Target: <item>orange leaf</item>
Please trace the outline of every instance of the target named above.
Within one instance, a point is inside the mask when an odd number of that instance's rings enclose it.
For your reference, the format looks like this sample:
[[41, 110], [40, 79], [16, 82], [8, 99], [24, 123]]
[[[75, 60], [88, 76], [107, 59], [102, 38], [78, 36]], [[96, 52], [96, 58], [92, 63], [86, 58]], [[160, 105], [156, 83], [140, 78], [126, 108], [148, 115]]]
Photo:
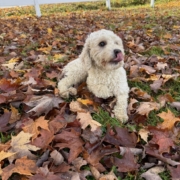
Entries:
[[82, 104], [87, 106], [88, 105], [93, 105], [93, 101], [92, 101], [89, 99], [84, 99], [78, 98], [77, 101], [81, 103], [82, 103]]
[[2, 177], [3, 180], [8, 180], [10, 176], [14, 173], [18, 173], [23, 175], [27, 175], [31, 176], [33, 172], [34, 173], [35, 173], [37, 168], [35, 162], [35, 161], [27, 159], [28, 158], [24, 157], [20, 159], [17, 159], [14, 166], [14, 164], [11, 164], [3, 169], [1, 170], [3, 170]]
[[29, 124], [27, 126], [23, 127], [23, 131], [27, 133], [33, 134], [32, 139], [34, 139], [40, 134], [39, 127], [43, 129], [45, 129], [49, 131], [50, 131], [48, 125], [48, 121], [44, 119], [44, 116], [42, 116], [40, 117], [34, 121], [29, 121]]
[[169, 109], [167, 113], [165, 112], [163, 112], [157, 115], [162, 118], [164, 121], [163, 123], [159, 124], [159, 128], [163, 129], [167, 129], [166, 128], [170, 130], [174, 127], [174, 123], [178, 121], [180, 121], [180, 118], [176, 118], [173, 113], [172, 113]]

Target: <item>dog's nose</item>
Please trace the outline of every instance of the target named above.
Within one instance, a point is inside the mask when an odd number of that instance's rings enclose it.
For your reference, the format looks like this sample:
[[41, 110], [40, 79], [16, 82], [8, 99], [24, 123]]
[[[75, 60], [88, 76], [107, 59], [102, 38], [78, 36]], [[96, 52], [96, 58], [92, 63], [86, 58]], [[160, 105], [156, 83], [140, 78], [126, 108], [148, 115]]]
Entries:
[[114, 53], [117, 58], [118, 53], [122, 52], [121, 51], [120, 49], [114, 49]]

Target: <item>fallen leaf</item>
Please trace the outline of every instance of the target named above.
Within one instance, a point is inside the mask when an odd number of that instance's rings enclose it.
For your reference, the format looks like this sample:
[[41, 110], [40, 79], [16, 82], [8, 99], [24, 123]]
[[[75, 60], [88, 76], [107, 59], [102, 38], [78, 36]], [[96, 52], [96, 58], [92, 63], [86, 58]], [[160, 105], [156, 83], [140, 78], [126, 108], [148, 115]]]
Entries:
[[45, 167], [40, 167], [35, 175], [32, 176], [28, 179], [33, 180], [43, 180], [41, 179], [50, 180], [61, 180], [62, 178], [57, 175], [54, 175], [54, 173], [49, 171], [48, 166], [47, 168], [47, 164]]
[[164, 78], [163, 83], [165, 83], [171, 79], [177, 79], [175, 78], [179, 77], [179, 73], [175, 73], [177, 74], [170, 74], [172, 75], [167, 74], [163, 74], [162, 77]]
[[157, 159], [166, 163], [173, 166], [180, 165], [180, 162], [175, 161], [169, 158], [164, 157], [162, 154], [160, 154], [158, 150], [153, 147], [145, 146], [145, 152], [150, 155], [157, 158]]
[[142, 115], [146, 115], [148, 118], [148, 116], [150, 112], [150, 111], [154, 110], [158, 110], [162, 107], [161, 106], [159, 103], [153, 102], [143, 102], [141, 103], [140, 104], [140, 105], [137, 109], [137, 113]]
[[157, 166], [155, 167], [154, 167], [145, 172], [141, 174], [141, 178], [145, 178], [147, 180], [162, 180], [160, 176], [158, 174], [165, 171], [165, 168], [161, 166]]
[[5, 127], [6, 127], [9, 121], [11, 116], [11, 112], [7, 111], [9, 112], [5, 111], [7, 112], [4, 112], [4, 114], [0, 116], [0, 131], [2, 132], [6, 131]]
[[54, 137], [54, 136], [53, 132], [50, 131], [45, 129], [41, 129], [39, 132], [38, 138], [37, 136], [32, 142], [32, 144], [42, 149], [44, 149], [48, 147], [48, 146], [52, 141]]
[[134, 93], [137, 97], [137, 99], [150, 100], [152, 99], [150, 95], [146, 92], [138, 88], [134, 87], [132, 88], [131, 88], [130, 92]]
[[21, 115], [20, 114], [18, 110], [19, 109], [17, 109], [11, 105], [11, 115], [9, 123], [11, 124], [19, 120], [20, 120]]
[[179, 180], [180, 176], [180, 166], [179, 164], [176, 168], [169, 166], [168, 167], [168, 171], [169, 169], [172, 179], [173, 180]]
[[132, 154], [130, 150], [129, 150], [127, 151], [126, 151], [123, 157], [121, 158], [123, 159], [120, 159], [116, 157], [113, 158], [113, 162], [115, 166], [117, 166], [119, 172], [129, 172], [137, 170], [139, 166], [135, 161], [134, 155]]
[[89, 112], [84, 112], [86, 113], [82, 112], [78, 112], [77, 116], [77, 120], [78, 118], [81, 124], [82, 129], [84, 129], [88, 126], [90, 125], [91, 127], [91, 131], [96, 131], [101, 125], [101, 124], [94, 120], [92, 118]]
[[168, 67], [167, 63], [158, 62], [157, 65], [156, 65], [158, 70], [161, 70], [166, 68], [167, 67]]
[[70, 106], [70, 110], [73, 112], [87, 112], [87, 110], [83, 109], [81, 103], [77, 101], [72, 101], [69, 106]]
[[30, 85], [30, 84], [34, 85], [38, 83], [37, 82], [34, 78], [35, 77], [29, 77], [29, 79], [30, 80], [21, 82], [21, 84], [26, 85]]
[[38, 48], [37, 50], [42, 52], [46, 54], [50, 54], [51, 49], [52, 51], [52, 46], [50, 46], [46, 47]]
[[149, 142], [149, 143], [156, 144], [159, 146], [158, 149], [161, 154], [166, 152], [169, 153], [171, 148], [175, 146], [173, 141], [170, 135], [169, 131], [165, 130], [167, 129], [162, 130], [164, 129], [159, 129], [155, 127], [153, 128], [154, 127], [149, 127], [149, 130], [152, 136], [152, 138]]
[[156, 71], [153, 67], [145, 65], [143, 65], [140, 67], [140, 71], [145, 71], [147, 74], [151, 74], [156, 72]]
[[102, 170], [102, 172], [106, 170], [105, 169], [101, 163], [99, 161], [106, 155], [108, 155], [119, 152], [120, 151], [116, 148], [113, 148], [109, 146], [103, 147], [99, 146], [99, 147], [95, 149], [90, 153], [88, 151], [84, 151], [83, 153], [83, 157], [87, 162], [93, 166], [99, 171], [101, 172]]
[[53, 96], [48, 95], [50, 96], [44, 95], [46, 96], [33, 96], [29, 102], [25, 102], [25, 104], [31, 107], [33, 107], [32, 109], [27, 112], [27, 113], [34, 112], [35, 112], [35, 114], [33, 114], [38, 116], [42, 114], [46, 114], [51, 110], [54, 108], [58, 108], [60, 103], [64, 102], [61, 98]]
[[7, 99], [5, 96], [1, 95], [0, 96], [0, 104], [5, 103]]
[[28, 143], [30, 143], [30, 139], [33, 135], [28, 133], [24, 133], [22, 130], [17, 136], [12, 136], [11, 143], [11, 149], [7, 152], [17, 153], [13, 156], [9, 157], [9, 159], [11, 162], [16, 158], [21, 158], [25, 156], [26, 156], [30, 159], [36, 159], [36, 156], [29, 151], [32, 150], [30, 151], [35, 151], [39, 150], [39, 148], [30, 144]]
[[18, 173], [22, 175], [24, 175], [31, 176], [33, 172], [34, 173], [35, 173], [37, 169], [35, 162], [35, 161], [28, 159], [26, 157], [22, 157], [24, 158], [18, 159], [15, 161], [15, 165], [13, 164], [11, 164], [2, 169], [3, 170], [2, 175], [2, 179], [4, 180], [8, 180], [10, 176], [14, 173]]
[[[128, 106], [128, 113], [129, 115], [134, 114], [136, 110], [136, 106], [138, 106], [139, 102], [135, 99], [134, 98], [130, 98], [130, 101]], [[136, 104], [137, 104], [137, 105]]]
[[163, 84], [163, 78], [158, 79], [160, 80], [156, 80], [151, 84], [150, 85], [151, 89], [156, 93], [157, 93], [159, 89], [160, 89], [162, 84]]
[[141, 129], [140, 129], [138, 133], [143, 140], [147, 143], [148, 142], [149, 130], [148, 130], [144, 128], [143, 128]]
[[100, 177], [99, 180], [118, 180], [118, 179], [114, 173], [115, 172], [111, 171], [109, 173]]
[[15, 154], [15, 153], [8, 152], [0, 151], [0, 161], [2, 161], [2, 160], [11, 156]]
[[75, 130], [71, 128], [71, 131], [68, 131], [64, 130], [59, 134], [55, 135], [54, 141], [60, 143], [56, 143], [55, 147], [59, 147], [61, 149], [65, 148], [69, 148], [70, 150], [70, 152], [68, 158], [68, 162], [70, 163], [77, 158], [79, 154], [83, 151], [83, 145], [84, 143], [80, 137], [80, 133], [75, 131]]
[[131, 133], [127, 130], [129, 129], [119, 127], [115, 127], [116, 132], [117, 134], [116, 133], [116, 138], [119, 140], [120, 144], [121, 145], [127, 147], [135, 147], [135, 146], [137, 142], [137, 137], [135, 133], [133, 132]]
[[50, 131], [49, 128], [48, 124], [48, 120], [47, 119], [46, 121], [44, 116], [42, 116], [40, 117], [34, 121], [29, 121], [29, 123], [27, 124], [22, 128], [24, 132], [29, 133], [33, 135], [32, 138], [32, 140], [36, 138], [40, 133], [39, 127], [40, 128]]
[[78, 98], [77, 101], [81, 103], [82, 103], [82, 104], [87, 106], [88, 105], [93, 105], [94, 102], [92, 100], [88, 99], [84, 99]]
[[93, 166], [90, 166], [90, 169], [93, 176], [96, 180], [99, 180], [101, 175], [100, 176], [100, 172]]
[[17, 89], [18, 85], [17, 83], [12, 83], [11, 81], [4, 78], [3, 77], [0, 81], [0, 89], [5, 92], [9, 92]]
[[56, 150], [53, 150], [50, 154], [51, 158], [53, 159], [53, 163], [56, 165], [60, 165], [64, 160], [63, 155], [62, 157], [61, 153]]
[[179, 112], [180, 110], [180, 102], [173, 102], [170, 104], [173, 108], [174, 106]]
[[122, 155], [122, 157], [125, 153], [126, 152], [129, 150], [129, 151], [135, 155], [137, 155], [142, 154], [143, 150], [138, 148], [133, 148], [123, 147], [119, 147], [120, 149], [120, 155]]
[[47, 31], [49, 35], [52, 34], [52, 28], [48, 28]]
[[175, 117], [175, 116], [168, 108], [168, 112], [163, 112], [158, 114], [158, 116], [162, 118], [164, 121], [164, 122], [159, 124], [158, 127], [162, 129], [166, 129], [166, 128], [170, 130], [174, 127], [175, 122], [180, 121], [180, 118]]
[[77, 171], [80, 172], [80, 168], [85, 165], [87, 165], [87, 161], [82, 158], [83, 157], [80, 157], [76, 158], [76, 159], [72, 161], [72, 163]]

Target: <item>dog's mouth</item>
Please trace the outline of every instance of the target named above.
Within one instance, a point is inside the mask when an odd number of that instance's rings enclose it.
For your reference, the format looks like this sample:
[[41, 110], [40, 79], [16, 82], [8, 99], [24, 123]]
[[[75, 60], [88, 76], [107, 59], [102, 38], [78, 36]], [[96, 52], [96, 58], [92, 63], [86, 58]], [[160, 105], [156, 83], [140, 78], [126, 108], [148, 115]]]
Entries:
[[117, 64], [122, 61], [123, 61], [124, 57], [122, 53], [122, 52], [118, 53], [116, 56], [116, 58], [112, 59], [110, 62], [110, 63]]

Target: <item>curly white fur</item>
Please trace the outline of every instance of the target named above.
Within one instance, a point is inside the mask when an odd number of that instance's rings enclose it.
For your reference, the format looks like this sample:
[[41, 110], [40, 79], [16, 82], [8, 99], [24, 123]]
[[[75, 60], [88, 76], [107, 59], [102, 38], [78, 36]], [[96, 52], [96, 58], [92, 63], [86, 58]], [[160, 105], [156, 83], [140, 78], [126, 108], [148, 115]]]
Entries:
[[126, 122], [128, 118], [127, 113], [127, 105], [129, 89], [127, 82], [126, 72], [123, 67], [124, 62], [123, 60], [124, 54], [124, 50], [121, 38], [120, 38], [111, 31], [103, 29], [95, 32], [91, 33], [86, 40], [84, 47], [81, 54], [80, 54], [79, 58], [67, 64], [63, 70], [63, 78], [59, 81], [58, 86], [59, 91], [61, 96], [65, 98], [69, 97], [69, 94], [74, 95], [77, 93], [75, 88], [72, 86], [86, 80], [87, 86], [89, 90], [96, 96], [100, 98], [106, 98], [114, 96], [117, 98], [117, 102], [114, 108], [114, 113], [117, 118], [122, 122]]

